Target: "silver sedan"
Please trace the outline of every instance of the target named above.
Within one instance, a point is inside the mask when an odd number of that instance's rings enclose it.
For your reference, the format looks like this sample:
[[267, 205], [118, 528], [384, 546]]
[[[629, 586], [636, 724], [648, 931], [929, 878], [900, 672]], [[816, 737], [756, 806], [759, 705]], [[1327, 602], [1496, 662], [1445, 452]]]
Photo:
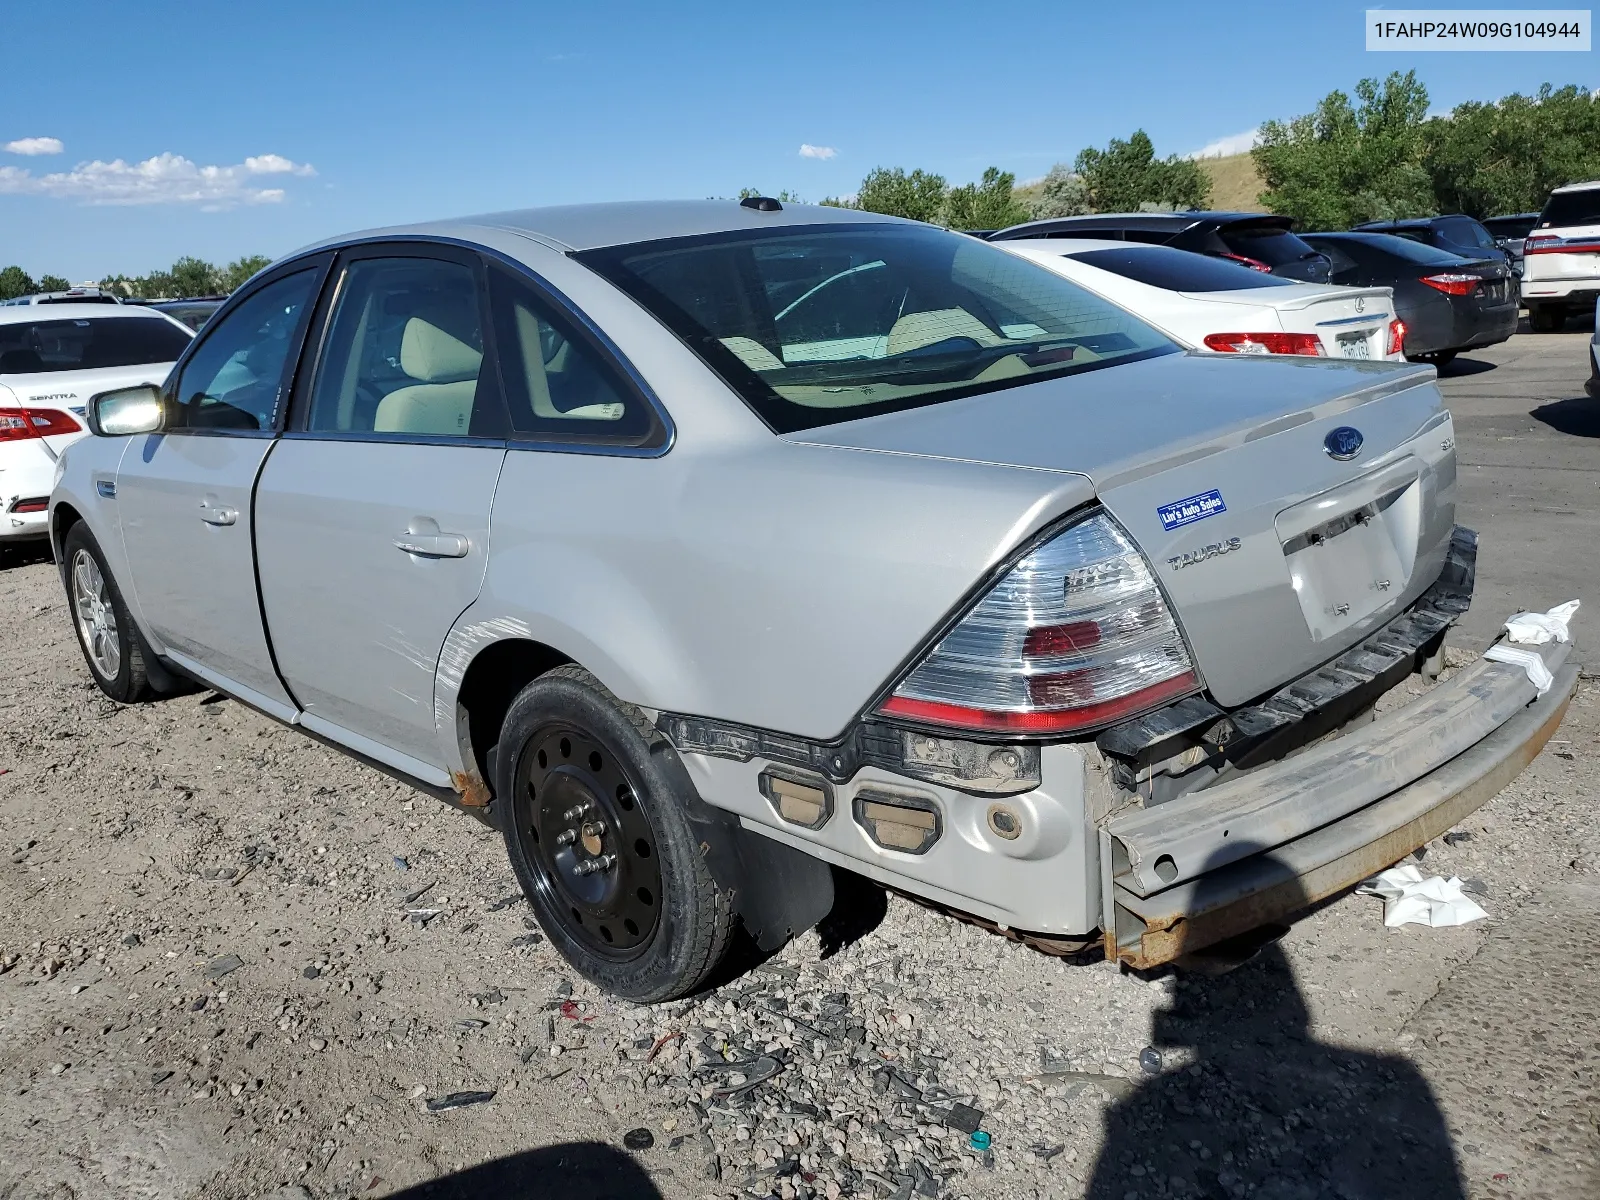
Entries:
[[833, 903], [832, 869], [845, 868], [1058, 953], [1098, 945], [1111, 957], [1145, 966], [1295, 911], [1398, 859], [1481, 803], [1550, 736], [1573, 685], [1562, 644], [1539, 650], [1556, 681], [1541, 691], [1521, 666], [1480, 661], [1374, 721], [1375, 701], [1414, 672], [1437, 674], [1445, 629], [1470, 601], [1477, 542], [1455, 526], [1454, 432], [1429, 367], [1190, 354], [1108, 300], [973, 238], [871, 214], [749, 200], [549, 208], [351, 235], [289, 255], [230, 297], [161, 385], [97, 395], [87, 437], [64, 454], [49, 525], [89, 670], [105, 693], [124, 703], [209, 685], [492, 823], [549, 938], [589, 979], [640, 1002], [691, 992], [718, 963], [738, 922], [768, 949], [812, 925]]

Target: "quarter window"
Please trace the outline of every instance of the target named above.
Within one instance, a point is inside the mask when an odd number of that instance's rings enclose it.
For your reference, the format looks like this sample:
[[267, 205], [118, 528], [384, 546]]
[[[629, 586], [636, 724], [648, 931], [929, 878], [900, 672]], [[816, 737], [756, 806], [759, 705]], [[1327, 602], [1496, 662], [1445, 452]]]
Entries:
[[480, 387], [484, 350], [479, 292], [474, 270], [460, 263], [438, 259], [397, 257], [353, 260], [344, 272], [324, 349], [313, 386], [308, 428], [312, 431], [430, 436], [499, 436], [492, 389]]
[[275, 427], [284, 394], [286, 368], [304, 309], [311, 300], [318, 273], [313, 268], [282, 277], [250, 295], [203, 339], [181, 373], [171, 427], [268, 431]]
[[543, 440], [572, 441], [618, 445], [640, 445], [657, 440], [661, 430], [651, 408], [625, 384], [607, 361], [527, 285], [497, 269], [492, 273], [491, 292], [502, 379], [512, 427], [518, 433]]

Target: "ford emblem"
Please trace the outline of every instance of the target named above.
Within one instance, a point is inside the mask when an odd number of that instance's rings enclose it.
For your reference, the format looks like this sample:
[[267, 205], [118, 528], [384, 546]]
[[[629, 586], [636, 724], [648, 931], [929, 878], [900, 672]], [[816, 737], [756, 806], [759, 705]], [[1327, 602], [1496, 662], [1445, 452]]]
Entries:
[[1336, 460], [1343, 461], [1355, 458], [1360, 452], [1364, 439], [1359, 430], [1348, 426], [1340, 426], [1331, 430], [1324, 439], [1324, 448], [1327, 454]]

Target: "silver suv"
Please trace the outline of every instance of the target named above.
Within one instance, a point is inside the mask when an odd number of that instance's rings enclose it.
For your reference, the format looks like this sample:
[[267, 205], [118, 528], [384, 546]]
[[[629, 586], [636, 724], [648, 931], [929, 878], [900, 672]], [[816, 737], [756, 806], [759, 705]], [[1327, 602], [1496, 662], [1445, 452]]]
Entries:
[[1556, 683], [1541, 694], [1523, 667], [1482, 660], [1374, 720], [1377, 697], [1418, 671], [1437, 672], [1445, 630], [1471, 599], [1476, 538], [1455, 526], [1456, 444], [1431, 366], [1188, 353], [1133, 316], [1041, 267], [971, 237], [866, 213], [757, 199], [536, 209], [359, 235], [291, 254], [227, 300], [162, 385], [100, 394], [89, 407], [93, 433], [67, 451], [49, 517], [74, 623], [93, 679], [116, 701], [146, 700], [198, 680], [493, 823], [550, 942], [591, 980], [640, 1002], [688, 993], [718, 964], [737, 921], [772, 949], [833, 905], [832, 867], [843, 867], [1058, 953], [1101, 944], [1112, 958], [1147, 967], [1334, 894], [1448, 829], [1510, 779], [1555, 729], [1576, 678], [1560, 643], [1541, 651]]

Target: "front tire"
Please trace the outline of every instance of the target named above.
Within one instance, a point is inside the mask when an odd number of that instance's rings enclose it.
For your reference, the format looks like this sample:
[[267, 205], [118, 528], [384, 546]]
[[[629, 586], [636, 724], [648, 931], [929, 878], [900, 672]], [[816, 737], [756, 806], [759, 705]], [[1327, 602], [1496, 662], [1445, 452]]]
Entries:
[[713, 881], [687, 819], [686, 808], [699, 801], [667, 743], [636, 708], [622, 704], [584, 669], [565, 665], [534, 680], [514, 699], [503, 724], [495, 761], [496, 789], [507, 852], [519, 882], [546, 934], [575, 970], [605, 990], [638, 1003], [654, 1003], [691, 994], [722, 961], [733, 925], [732, 896]]
[[107, 696], [120, 703], [135, 703], [153, 697], [148, 668], [149, 649], [136, 627], [102, 553], [88, 528], [81, 522], [71, 528], [62, 543], [68, 604], [79, 643], [94, 681]]

